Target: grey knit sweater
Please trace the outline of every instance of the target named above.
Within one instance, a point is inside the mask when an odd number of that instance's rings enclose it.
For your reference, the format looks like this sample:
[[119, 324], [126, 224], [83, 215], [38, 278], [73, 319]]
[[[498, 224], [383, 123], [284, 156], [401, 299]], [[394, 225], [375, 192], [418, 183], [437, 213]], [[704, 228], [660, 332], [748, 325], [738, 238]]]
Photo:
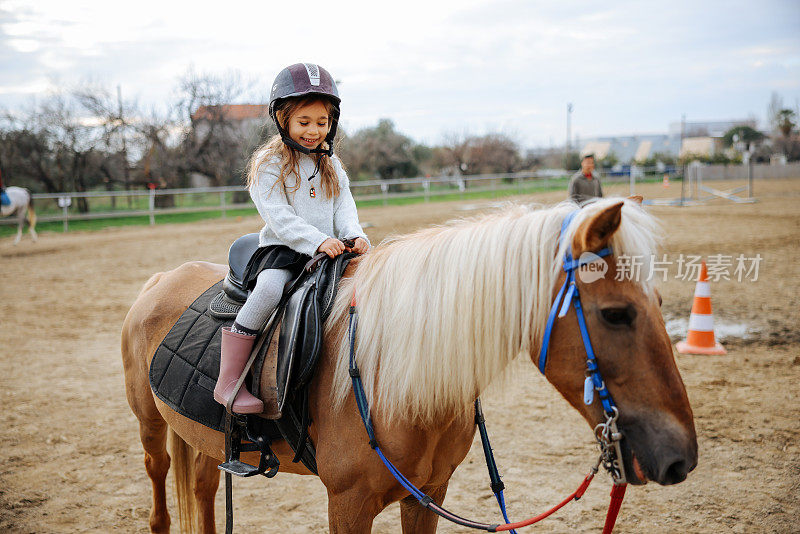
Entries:
[[[355, 203], [349, 189], [349, 179], [338, 158], [333, 155], [332, 160], [339, 180], [340, 194], [333, 198], [325, 198], [319, 173], [312, 180], [308, 180], [314, 170], [314, 159], [302, 154], [299, 159], [300, 188], [290, 193], [283, 184], [277, 183], [280, 171], [280, 164], [276, 158], [262, 164], [258, 171], [258, 180], [250, 189], [251, 196], [265, 224], [260, 233], [259, 245], [263, 247], [273, 245], [285, 245], [298, 252], [311, 256], [315, 254], [319, 246], [328, 238], [351, 239], [358, 237], [368, 240], [359, 222]], [[298, 177], [293, 173], [285, 179], [289, 189], [293, 188]], [[310, 195], [313, 186], [315, 195]]]
[[569, 198], [579, 204], [583, 204], [589, 200], [598, 197], [603, 197], [602, 187], [600, 182], [599, 175], [595, 172], [592, 173], [592, 179], [590, 180], [579, 170], [571, 178], [568, 189], [568, 194]]

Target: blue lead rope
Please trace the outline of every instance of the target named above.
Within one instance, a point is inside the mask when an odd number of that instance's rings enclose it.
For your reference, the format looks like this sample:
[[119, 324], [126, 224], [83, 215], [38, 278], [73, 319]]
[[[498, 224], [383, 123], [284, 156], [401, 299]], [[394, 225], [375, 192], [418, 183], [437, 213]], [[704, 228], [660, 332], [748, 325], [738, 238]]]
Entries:
[[[357, 314], [355, 306], [351, 304], [349, 312], [349, 338], [350, 346], [349, 373], [352, 381], [355, 400], [370, 441], [370, 445], [376, 452], [388, 470], [399, 483], [426, 508], [440, 516], [460, 525], [490, 532], [496, 532], [497, 524], [485, 524], [466, 519], [448, 511], [435, 503], [432, 498], [420, 490], [401, 473], [382, 452], [375, 436], [367, 399], [363, 387], [359, 370], [355, 361], [355, 334], [357, 326]], [[476, 400], [476, 422], [479, 428], [492, 484], [492, 488], [499, 505], [506, 524], [510, 522], [507, 515], [503, 491], [504, 487], [495, 463], [485, 426], [479, 400]], [[514, 530], [509, 531], [516, 534]]]

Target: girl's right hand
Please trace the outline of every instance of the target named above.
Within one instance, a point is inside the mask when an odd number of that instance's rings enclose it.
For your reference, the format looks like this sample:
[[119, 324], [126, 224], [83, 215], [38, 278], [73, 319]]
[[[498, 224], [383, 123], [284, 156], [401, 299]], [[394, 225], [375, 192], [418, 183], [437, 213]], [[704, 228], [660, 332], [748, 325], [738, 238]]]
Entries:
[[345, 246], [343, 242], [337, 239], [332, 238], [328, 238], [318, 247], [317, 251], [327, 254], [330, 258], [334, 258], [341, 254], [345, 251]]

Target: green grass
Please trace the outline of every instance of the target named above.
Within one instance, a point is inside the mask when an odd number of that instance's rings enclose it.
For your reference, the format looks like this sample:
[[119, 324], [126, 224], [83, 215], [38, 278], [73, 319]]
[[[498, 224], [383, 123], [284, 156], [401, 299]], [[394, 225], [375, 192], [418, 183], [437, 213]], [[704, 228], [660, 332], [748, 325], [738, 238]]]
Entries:
[[[91, 213], [112, 213], [121, 211], [148, 210], [149, 206], [149, 197], [145, 195], [117, 197], [114, 203], [110, 197], [95, 197], [88, 199]], [[177, 208], [194, 207], [216, 207], [220, 205], [220, 193], [190, 193], [175, 195], [170, 198], [174, 201], [173, 207]], [[38, 199], [35, 204], [37, 213], [41, 216], [60, 216], [62, 209], [57, 204], [55, 199]], [[228, 205], [233, 204], [233, 192], [225, 192], [225, 200]], [[70, 209], [71, 213], [76, 213], [78, 200], [73, 198], [73, 203]]]
[[[114, 217], [85, 220], [70, 220], [68, 224], [68, 231], [94, 231], [106, 228], [128, 226], [144, 226], [149, 225], [149, 216]], [[199, 212], [167, 214], [155, 214], [155, 224], [190, 223], [208, 219], [221, 218], [222, 214], [221, 210]], [[52, 232], [63, 233], [63, 221], [53, 221], [51, 222], [42, 222], [37, 224], [37, 232], [42, 233]], [[255, 207], [243, 209], [229, 209], [225, 211], [228, 218], [240, 216], [252, 216], [257, 214]], [[2, 225], [0, 229], [0, 237], [16, 234], [16, 225]], [[27, 232], [26, 226], [23, 232]]]
[[[567, 179], [552, 179], [547, 185], [533, 184], [522, 184], [519, 188], [515, 185], [504, 184], [497, 187], [499, 189], [483, 188], [461, 192], [438, 193], [432, 187], [429, 202], [435, 202], [477, 200], [505, 197], [566, 189]], [[413, 197], [401, 197], [382, 199], [356, 200], [357, 207], [363, 207], [400, 206], [405, 205], [422, 203], [427, 201], [423, 195]]]

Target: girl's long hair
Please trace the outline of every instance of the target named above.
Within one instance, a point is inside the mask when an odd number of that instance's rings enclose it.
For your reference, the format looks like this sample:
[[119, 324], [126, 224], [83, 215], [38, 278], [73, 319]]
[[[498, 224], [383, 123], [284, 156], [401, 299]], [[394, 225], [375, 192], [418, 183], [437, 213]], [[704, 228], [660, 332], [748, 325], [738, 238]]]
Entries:
[[[278, 133], [256, 149], [248, 162], [247, 169], [246, 184], [249, 189], [257, 184], [260, 167], [267, 162], [277, 158], [280, 163], [279, 183], [283, 185], [287, 193], [292, 193], [300, 187], [300, 181], [298, 165], [301, 154], [297, 151], [287, 146]], [[314, 95], [310, 96], [289, 99], [276, 110], [276, 118], [284, 129], [288, 132], [290, 119], [297, 110], [309, 104], [316, 102], [322, 102], [327, 109], [330, 122], [334, 106], [329, 99]], [[339, 195], [340, 190], [338, 177], [331, 158], [320, 154], [313, 154], [309, 157], [313, 157], [319, 168], [323, 193], [326, 198], [333, 198]], [[287, 179], [292, 175], [296, 176], [294, 183], [287, 183]], [[323, 141], [323, 149], [328, 147], [327, 141]]]

